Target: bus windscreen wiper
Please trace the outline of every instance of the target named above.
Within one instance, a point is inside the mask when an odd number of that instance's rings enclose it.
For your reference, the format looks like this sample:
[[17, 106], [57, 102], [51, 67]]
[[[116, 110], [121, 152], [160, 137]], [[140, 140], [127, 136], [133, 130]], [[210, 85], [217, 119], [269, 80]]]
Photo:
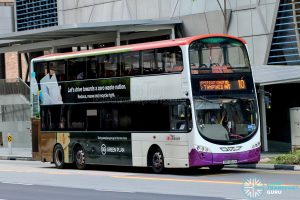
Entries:
[[194, 98], [196, 99], [200, 99], [206, 102], [212, 103], [216, 103], [214, 102], [211, 100], [210, 100], [203, 96], [198, 96]]
[[253, 98], [245, 97], [238, 97], [225, 95], [221, 95], [217, 97], [219, 98], [223, 98], [237, 100], [242, 100], [240, 101], [249, 100]]

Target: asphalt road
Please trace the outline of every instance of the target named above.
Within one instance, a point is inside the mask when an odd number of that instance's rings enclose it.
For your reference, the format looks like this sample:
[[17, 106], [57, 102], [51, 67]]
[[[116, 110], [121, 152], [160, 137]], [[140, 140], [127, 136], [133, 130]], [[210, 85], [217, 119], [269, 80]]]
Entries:
[[0, 160], [0, 199], [10, 200], [27, 199], [33, 200], [56, 199], [61, 199], [65, 200], [70, 199], [135, 199], [139, 200], [148, 199], [170, 199], [174, 200], [179, 199], [205, 199], [209, 200], [218, 199], [271, 199], [298, 200], [300, 196], [300, 171], [294, 171], [251, 170], [242, 169], [225, 169], [218, 173], [214, 173], [206, 169], [201, 169], [196, 171], [184, 170], [168, 170], [167, 173], [159, 175], [151, 173], [150, 169], [142, 168], [120, 167], [102, 166], [90, 167], [90, 169], [81, 171], [72, 168], [60, 170], [55, 168], [52, 164], [32, 161], [12, 161]]
[[142, 193], [127, 192], [107, 191], [101, 191], [85, 189], [78, 189], [59, 187], [44, 186], [40, 186], [25, 184], [0, 183], [0, 192], [1, 200], [55, 200], [80, 200], [84, 199], [93, 200], [97, 200], [101, 199], [106, 200], [143, 200], [174, 200], [178, 199], [183, 200], [223, 200], [223, 198], [198, 197], [192, 196], [168, 195], [164, 194]]

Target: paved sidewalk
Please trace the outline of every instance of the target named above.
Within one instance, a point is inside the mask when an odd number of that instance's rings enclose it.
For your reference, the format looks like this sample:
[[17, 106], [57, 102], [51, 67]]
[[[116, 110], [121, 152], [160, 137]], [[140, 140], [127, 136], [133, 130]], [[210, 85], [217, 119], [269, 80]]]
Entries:
[[0, 147], [0, 159], [3, 160], [32, 160], [32, 149], [30, 148], [12, 148], [12, 154], [10, 155], [7, 147]]
[[272, 160], [270, 159], [281, 155], [285, 153], [262, 153], [260, 162], [257, 164], [248, 164], [228, 165], [224, 167], [229, 168], [235, 168], [254, 169], [260, 169], [279, 170], [287, 170], [300, 171], [300, 165], [295, 165], [277, 164], [273, 164], [267, 163]]
[[224, 167], [229, 168], [236, 168], [253, 169], [260, 169], [277, 170], [287, 170], [300, 171], [300, 165], [293, 165], [275, 164], [263, 164], [257, 163], [259, 164], [249, 164], [229, 165]]
[[[266, 164], [266, 162], [270, 161], [272, 157], [275, 157], [279, 155], [281, 155], [277, 153], [262, 153], [261, 156], [261, 161], [257, 164], [246, 164], [240, 165], [242, 164], [236, 165], [226, 165], [225, 168], [233, 168], [254, 169], [260, 169], [279, 170], [289, 170], [300, 171], [300, 165], [292, 165], [272, 164]], [[13, 148], [12, 151], [12, 155], [9, 155], [9, 152], [7, 147], [0, 147], [0, 160], [32, 160], [32, 149], [30, 148]]]

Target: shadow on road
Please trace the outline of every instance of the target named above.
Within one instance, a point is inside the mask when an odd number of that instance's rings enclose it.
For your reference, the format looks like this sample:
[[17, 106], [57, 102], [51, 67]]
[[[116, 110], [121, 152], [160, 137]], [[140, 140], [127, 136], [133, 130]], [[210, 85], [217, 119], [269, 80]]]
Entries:
[[[169, 175], [190, 176], [202, 176], [223, 174], [236, 174], [242, 173], [246, 172], [242, 169], [225, 169], [218, 171], [213, 171], [208, 168], [181, 168], [179, 169], [165, 169], [162, 175]], [[141, 174], [154, 174], [151, 168], [149, 167], [141, 167], [121, 166], [97, 165], [88, 165], [84, 171], [95, 171], [116, 172], [123, 172]], [[78, 169], [73, 165], [67, 164], [64, 169], [60, 169], [62, 170], [67, 169]], [[45, 168], [55, 168], [54, 164], [53, 167], [42, 167]]]

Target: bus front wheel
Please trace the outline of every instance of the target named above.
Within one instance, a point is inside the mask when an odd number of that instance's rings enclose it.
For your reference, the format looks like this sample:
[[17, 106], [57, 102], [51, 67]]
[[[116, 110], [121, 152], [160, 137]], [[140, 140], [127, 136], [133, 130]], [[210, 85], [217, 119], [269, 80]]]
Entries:
[[211, 165], [213, 166], [209, 166], [209, 168], [212, 172], [213, 171], [217, 172], [223, 169], [224, 167], [224, 165]]
[[86, 167], [85, 158], [85, 154], [84, 150], [81, 146], [79, 147], [75, 150], [75, 163], [77, 168], [81, 170], [85, 169]]
[[53, 157], [54, 163], [56, 167], [56, 168], [63, 169], [65, 165], [64, 158], [64, 151], [62, 146], [58, 144], [58, 146], [57, 144], [54, 148], [54, 153]]
[[159, 148], [155, 149], [152, 153], [151, 159], [151, 163], [152, 169], [154, 173], [162, 173], [164, 169], [164, 159], [162, 151]]

